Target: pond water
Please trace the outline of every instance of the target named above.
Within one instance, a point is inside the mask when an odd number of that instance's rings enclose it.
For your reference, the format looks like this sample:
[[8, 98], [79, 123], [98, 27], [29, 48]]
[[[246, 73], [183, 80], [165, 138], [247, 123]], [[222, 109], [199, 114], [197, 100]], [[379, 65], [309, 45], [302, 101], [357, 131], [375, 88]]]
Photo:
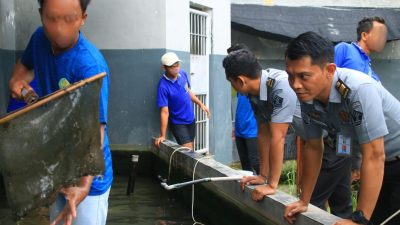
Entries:
[[[130, 225], [134, 224], [147, 225], [193, 225], [189, 206], [186, 206], [173, 195], [162, 188], [157, 180], [149, 177], [138, 177], [135, 186], [135, 192], [130, 196], [126, 196], [127, 182], [127, 178], [116, 177], [111, 190], [109, 202], [109, 210], [108, 214], [107, 225]], [[16, 223], [9, 219], [10, 213], [6, 207], [4, 201], [0, 203], [0, 225], [49, 225], [48, 208], [41, 208], [23, 220]]]

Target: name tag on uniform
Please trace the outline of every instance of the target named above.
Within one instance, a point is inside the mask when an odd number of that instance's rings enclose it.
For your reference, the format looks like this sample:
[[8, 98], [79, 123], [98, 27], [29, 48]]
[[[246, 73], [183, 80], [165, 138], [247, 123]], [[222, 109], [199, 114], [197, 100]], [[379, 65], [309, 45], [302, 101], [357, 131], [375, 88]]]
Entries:
[[339, 133], [337, 137], [337, 147], [336, 154], [339, 156], [351, 156], [351, 138], [349, 137], [344, 136], [343, 134]]

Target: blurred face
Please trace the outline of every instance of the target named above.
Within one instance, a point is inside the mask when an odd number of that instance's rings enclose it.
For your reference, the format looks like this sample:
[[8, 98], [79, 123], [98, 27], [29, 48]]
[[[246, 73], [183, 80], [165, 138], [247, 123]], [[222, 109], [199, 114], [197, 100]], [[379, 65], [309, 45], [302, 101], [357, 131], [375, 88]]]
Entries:
[[363, 33], [363, 40], [365, 41], [366, 45], [370, 51], [374, 52], [378, 52], [382, 51], [386, 43], [387, 39], [387, 29], [386, 25], [378, 22], [374, 21], [373, 26], [369, 33]]
[[46, 35], [50, 41], [54, 52], [57, 53], [67, 50], [75, 45], [75, 44], [78, 39], [81, 26], [83, 26], [85, 21], [87, 17], [87, 14], [82, 12], [79, 0], [45, 0], [43, 7], [41, 10], [41, 18]]
[[336, 68], [335, 64], [331, 63], [328, 63], [321, 68], [321, 66], [312, 64], [312, 59], [308, 56], [307, 56], [297, 60], [291, 60], [286, 58], [286, 70], [289, 76], [289, 83], [291, 87], [295, 92], [297, 96], [300, 101], [305, 102], [310, 101], [315, 99], [320, 101], [326, 103], [329, 98], [330, 88], [333, 75]]
[[178, 77], [179, 73], [180, 66], [179, 62], [177, 62], [171, 66], [164, 66], [164, 68], [166, 72], [167, 76], [174, 78]]

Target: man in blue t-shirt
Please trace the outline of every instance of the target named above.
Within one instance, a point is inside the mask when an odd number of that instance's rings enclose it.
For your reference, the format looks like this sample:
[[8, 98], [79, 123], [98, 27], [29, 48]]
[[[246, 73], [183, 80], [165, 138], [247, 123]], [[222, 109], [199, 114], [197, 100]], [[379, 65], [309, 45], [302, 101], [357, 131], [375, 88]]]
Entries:
[[371, 60], [369, 56], [373, 52], [381, 52], [386, 44], [387, 38], [387, 28], [384, 19], [379, 17], [374, 17], [370, 18], [365, 18], [359, 21], [357, 29], [357, 42], [353, 42], [350, 44], [342, 42], [335, 46], [335, 63], [338, 67], [354, 69], [364, 73], [370, 76], [376, 80], [380, 81], [379, 77], [374, 72], [371, 67]]
[[169, 52], [162, 56], [161, 61], [165, 72], [158, 82], [157, 104], [160, 109], [160, 136], [155, 140], [155, 144], [158, 148], [161, 142], [165, 140], [168, 123], [170, 124], [170, 129], [179, 145], [193, 149], [193, 145], [195, 134], [195, 118], [192, 101], [200, 106], [200, 107], [207, 115], [209, 118], [210, 114], [208, 109], [193, 93], [190, 89], [190, 83], [187, 74], [181, 69], [179, 64], [180, 60], [175, 53]]
[[[101, 125], [101, 138], [104, 152], [105, 168], [104, 174], [98, 177], [88, 176], [82, 177], [79, 185], [72, 187], [63, 187], [56, 201], [50, 208], [50, 215], [51, 225], [55, 225], [63, 222], [66, 225], [102, 225], [106, 224], [108, 205], [108, 198], [113, 176], [111, 161], [111, 156], [107, 132], [107, 114], [109, 79], [109, 69], [103, 57], [97, 48], [86, 39], [80, 31], [87, 17], [86, 9], [90, 0], [55, 0], [51, 1], [39, 0], [40, 8], [39, 10], [43, 27], [39, 27], [32, 36], [22, 57], [15, 66], [9, 85], [13, 98], [21, 99], [21, 92], [23, 88], [34, 91], [41, 97], [45, 96], [60, 89], [60, 83], [73, 83], [106, 71], [107, 76], [103, 79], [100, 97], [99, 121]], [[28, 75], [33, 73], [33, 77]]]

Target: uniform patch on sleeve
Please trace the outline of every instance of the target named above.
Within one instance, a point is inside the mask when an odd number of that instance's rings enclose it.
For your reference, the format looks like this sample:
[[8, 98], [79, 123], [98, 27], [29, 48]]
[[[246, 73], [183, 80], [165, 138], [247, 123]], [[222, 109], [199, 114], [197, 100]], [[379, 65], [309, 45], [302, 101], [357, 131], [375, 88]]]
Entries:
[[281, 108], [283, 104], [283, 98], [277, 95], [275, 95], [273, 99], [273, 106], [276, 108]]
[[360, 102], [358, 101], [352, 103], [352, 107], [353, 109], [362, 110], [362, 106]]
[[356, 110], [353, 110], [352, 113], [351, 113], [354, 125], [357, 126], [361, 125], [362, 117], [363, 117], [363, 113]]

